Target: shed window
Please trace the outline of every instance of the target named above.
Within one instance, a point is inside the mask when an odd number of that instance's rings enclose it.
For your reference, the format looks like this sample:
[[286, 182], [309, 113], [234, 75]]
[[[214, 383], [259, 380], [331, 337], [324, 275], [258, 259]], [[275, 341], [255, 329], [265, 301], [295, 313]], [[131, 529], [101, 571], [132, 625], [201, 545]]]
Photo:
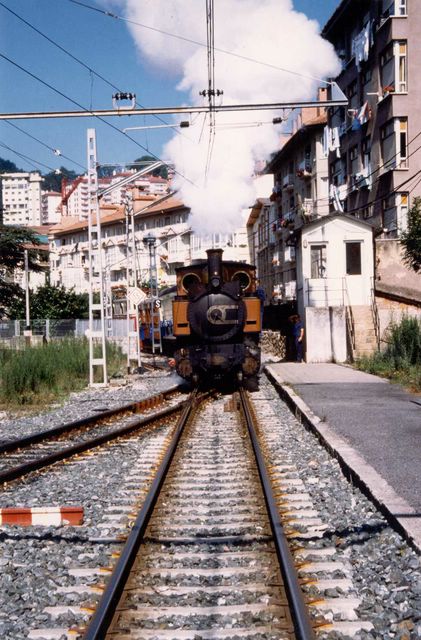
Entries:
[[346, 271], [347, 275], [361, 275], [361, 242], [346, 242]]
[[326, 245], [313, 245], [310, 249], [311, 271], [311, 278], [326, 278]]

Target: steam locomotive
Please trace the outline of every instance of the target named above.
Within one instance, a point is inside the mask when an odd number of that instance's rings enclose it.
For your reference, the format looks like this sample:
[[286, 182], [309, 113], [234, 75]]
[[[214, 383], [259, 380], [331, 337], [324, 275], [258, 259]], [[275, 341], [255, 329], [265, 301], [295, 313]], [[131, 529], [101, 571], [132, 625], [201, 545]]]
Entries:
[[213, 383], [236, 380], [250, 390], [257, 389], [260, 364], [259, 336], [261, 329], [261, 302], [256, 293], [255, 267], [243, 262], [222, 261], [222, 249], [212, 249], [207, 251], [207, 259], [176, 270], [176, 295], [173, 301], [173, 346], [172, 350], [177, 372], [180, 376], [196, 384], [204, 381]]

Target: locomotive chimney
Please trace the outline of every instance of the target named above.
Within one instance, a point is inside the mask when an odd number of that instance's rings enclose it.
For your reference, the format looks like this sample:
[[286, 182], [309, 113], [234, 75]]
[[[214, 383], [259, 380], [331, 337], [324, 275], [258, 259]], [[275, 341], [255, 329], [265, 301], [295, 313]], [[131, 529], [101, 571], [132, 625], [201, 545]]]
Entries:
[[219, 288], [222, 282], [222, 259], [223, 249], [207, 249], [208, 263], [208, 270], [209, 282], [214, 289]]

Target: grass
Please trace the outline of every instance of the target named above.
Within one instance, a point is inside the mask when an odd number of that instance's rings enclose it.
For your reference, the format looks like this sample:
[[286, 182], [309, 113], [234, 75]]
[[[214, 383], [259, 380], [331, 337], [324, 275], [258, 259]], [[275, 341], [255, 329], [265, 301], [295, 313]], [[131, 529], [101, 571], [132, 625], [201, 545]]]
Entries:
[[[60, 398], [73, 391], [79, 390], [87, 386], [89, 373], [89, 345], [87, 339], [64, 339], [35, 347], [29, 347], [18, 351], [0, 348], [0, 406], [4, 409], [44, 405]], [[124, 360], [120, 348], [111, 343], [107, 345], [107, 361], [109, 377], [115, 374], [123, 368]]]
[[386, 339], [386, 348], [382, 351], [371, 356], [362, 358], [356, 362], [357, 368], [387, 378], [404, 386], [417, 393], [421, 392], [421, 322], [415, 318], [409, 317], [403, 317], [400, 323], [391, 323]]

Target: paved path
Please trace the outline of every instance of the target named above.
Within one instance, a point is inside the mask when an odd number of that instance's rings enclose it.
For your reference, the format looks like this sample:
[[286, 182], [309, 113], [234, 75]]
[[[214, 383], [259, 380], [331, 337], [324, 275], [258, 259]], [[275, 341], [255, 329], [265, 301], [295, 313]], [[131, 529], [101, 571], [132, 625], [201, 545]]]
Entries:
[[326, 440], [348, 467], [352, 469], [373, 496], [421, 550], [421, 396], [408, 393], [400, 387], [376, 376], [357, 371], [349, 367], [333, 364], [277, 363], [267, 365], [267, 369], [294, 407]]

